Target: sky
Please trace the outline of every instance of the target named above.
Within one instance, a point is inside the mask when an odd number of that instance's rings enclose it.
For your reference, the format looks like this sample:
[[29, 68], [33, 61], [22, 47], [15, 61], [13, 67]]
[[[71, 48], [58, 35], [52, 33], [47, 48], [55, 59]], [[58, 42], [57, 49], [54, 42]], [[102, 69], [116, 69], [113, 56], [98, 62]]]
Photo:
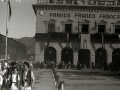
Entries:
[[[16, 0], [11, 0], [11, 4], [12, 14], [9, 22], [8, 23], [7, 28], [8, 26], [8, 37], [13, 38], [31, 37], [35, 36], [36, 28], [36, 18], [32, 5], [35, 4], [36, 4], [36, 0], [20, 0], [20, 2], [16, 2]], [[7, 10], [6, 7], [6, 3], [5, 3], [0, 0], [0, 34], [5, 35], [6, 35], [6, 14]]]

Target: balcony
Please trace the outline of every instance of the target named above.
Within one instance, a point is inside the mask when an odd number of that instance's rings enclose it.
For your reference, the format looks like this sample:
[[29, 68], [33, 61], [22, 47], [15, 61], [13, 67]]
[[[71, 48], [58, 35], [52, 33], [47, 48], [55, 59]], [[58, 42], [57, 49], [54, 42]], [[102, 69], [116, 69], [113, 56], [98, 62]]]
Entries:
[[[76, 33], [69, 33], [69, 37], [67, 37], [67, 33], [61, 32], [51, 32], [47, 33], [36, 33], [35, 36], [35, 40], [38, 41], [44, 41], [48, 42], [49, 41], [53, 41], [54, 43], [54, 41], [58, 42], [59, 41], [66, 42], [67, 40], [67, 38], [70, 42], [74, 41], [78, 41], [78, 43], [81, 39], [80, 34]], [[111, 33], [112, 34], [108, 33], [96, 33], [92, 34], [92, 32], [90, 36], [92, 37], [90, 37], [91, 39], [91, 43], [101, 43], [102, 42], [102, 38], [101, 34], [103, 34], [104, 43], [120, 43], [120, 41], [119, 34], [115, 34]]]
[[[35, 36], [35, 40], [40, 41], [50, 41], [48, 40], [53, 41], [67, 41], [67, 33], [61, 32], [50, 32], [52, 33], [48, 32], [50, 33], [36, 33]], [[68, 36], [69, 40], [70, 41], [76, 41], [80, 40], [79, 35], [78, 33], [69, 33], [69, 38]]]
[[112, 7], [120, 6], [120, 2], [117, 0], [37, 0], [37, 4], [40, 5], [38, 4], [43, 5], [70, 5], [83, 6], [114, 6]]
[[[103, 33], [103, 37], [103, 38], [104, 43], [120, 43], [120, 39], [118, 34], [112, 34], [114, 33], [109, 34], [107, 33]], [[102, 35], [101, 37], [102, 34], [100, 33], [94, 33], [96, 34], [91, 34], [91, 42], [94, 43], [102, 43]]]

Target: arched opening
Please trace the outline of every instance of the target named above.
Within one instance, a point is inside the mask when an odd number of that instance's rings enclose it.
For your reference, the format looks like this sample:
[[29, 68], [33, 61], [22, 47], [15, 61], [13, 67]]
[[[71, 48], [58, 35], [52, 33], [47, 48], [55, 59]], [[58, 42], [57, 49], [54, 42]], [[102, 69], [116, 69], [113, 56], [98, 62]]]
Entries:
[[44, 60], [45, 62], [50, 61], [54, 61], [56, 64], [56, 49], [53, 47], [47, 47], [44, 52]]
[[65, 64], [68, 64], [69, 60], [73, 66], [73, 50], [70, 48], [65, 47], [65, 48], [62, 49], [61, 56], [61, 61], [64, 61]]
[[114, 67], [114, 68], [117, 72], [120, 67], [120, 48], [117, 48], [113, 50], [112, 55], [112, 60]]
[[107, 53], [106, 49], [102, 48], [98, 48], [95, 53], [95, 64], [96, 68], [103, 68], [104, 65], [104, 69], [107, 69]]
[[84, 65], [86, 65], [86, 67], [90, 67], [90, 50], [88, 49], [79, 49], [78, 54], [78, 63], [79, 61], [83, 68]]

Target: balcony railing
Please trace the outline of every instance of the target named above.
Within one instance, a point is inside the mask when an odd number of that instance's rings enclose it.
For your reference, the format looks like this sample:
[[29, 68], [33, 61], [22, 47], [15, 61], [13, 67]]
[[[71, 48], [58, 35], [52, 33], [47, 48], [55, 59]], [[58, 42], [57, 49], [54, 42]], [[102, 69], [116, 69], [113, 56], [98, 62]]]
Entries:
[[67, 2], [66, 0], [37, 0], [37, 4], [48, 5], [75, 5], [82, 6], [80, 5], [85, 6], [87, 5], [88, 7], [88, 5], [93, 6], [120, 6], [120, 1], [116, 0], [71, 0], [71, 2]]
[[[69, 38], [67, 38], [67, 33], [61, 32], [53, 32], [49, 33], [36, 33], [35, 38], [35, 40], [42, 41], [48, 41], [46, 42], [51, 41], [68, 41], [66, 40], [73, 41], [80, 41], [81, 39], [81, 35], [77, 33], [76, 34], [74, 33], [69, 33]], [[104, 36], [104, 42], [107, 43], [120, 43], [119, 35], [117, 34], [102, 33], [94, 33], [95, 34], [90, 34], [90, 39], [92, 43], [101, 43], [102, 41], [102, 39], [101, 34], [105, 35]]]
[[[50, 32], [52, 33], [48, 32], [50, 33], [36, 33], [35, 38], [37, 40], [44, 40], [46, 41], [51, 40], [49, 41], [56, 40], [67, 41], [67, 34], [63, 32]], [[70, 41], [75, 40], [79, 40], [80, 38], [78, 33], [74, 34], [76, 33], [70, 33], [69, 35], [69, 39]]]

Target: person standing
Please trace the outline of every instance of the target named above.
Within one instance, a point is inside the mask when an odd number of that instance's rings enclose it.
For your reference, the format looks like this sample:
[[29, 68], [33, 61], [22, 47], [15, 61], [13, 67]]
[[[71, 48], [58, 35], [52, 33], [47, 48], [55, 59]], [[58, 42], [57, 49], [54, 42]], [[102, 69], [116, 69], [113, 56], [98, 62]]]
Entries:
[[92, 64], [92, 70], [95, 70], [95, 66], [93, 61]]
[[69, 71], [71, 68], [71, 62], [69, 60], [68, 65]]
[[32, 90], [32, 89], [34, 82], [34, 78], [35, 80], [33, 72], [29, 69], [30, 66], [28, 62], [24, 62], [23, 64], [24, 66], [24, 70], [22, 72], [21, 77], [21, 81], [20, 81], [22, 88], [22, 90]]
[[3, 82], [3, 76], [4, 74], [1, 68], [1, 62], [0, 65], [0, 90], [1, 90], [1, 89]]
[[19, 90], [20, 80], [20, 79], [17, 68], [15, 66], [14, 68], [13, 66], [12, 71], [9, 81], [10, 81], [10, 90]]

